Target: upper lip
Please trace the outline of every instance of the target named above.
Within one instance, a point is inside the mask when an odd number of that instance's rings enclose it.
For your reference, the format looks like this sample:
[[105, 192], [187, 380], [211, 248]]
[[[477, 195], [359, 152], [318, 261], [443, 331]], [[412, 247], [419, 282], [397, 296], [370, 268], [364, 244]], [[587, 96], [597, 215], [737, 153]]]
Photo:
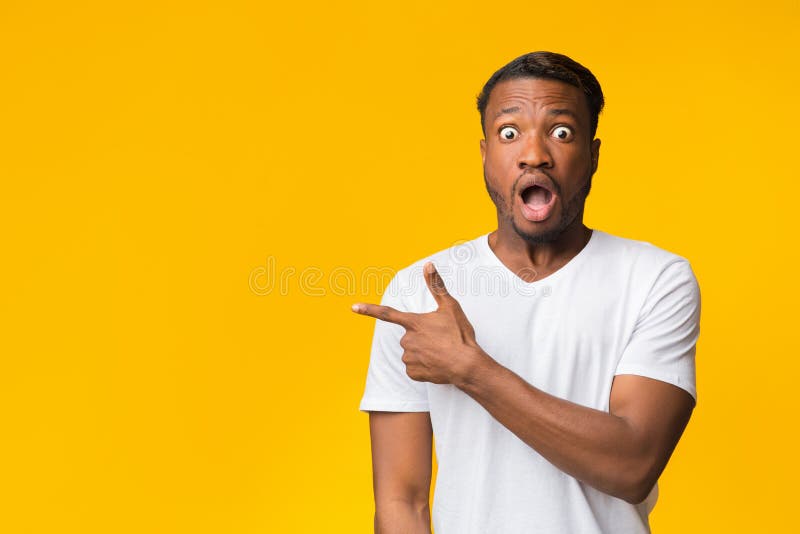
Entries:
[[546, 174], [540, 173], [526, 173], [520, 179], [517, 190], [520, 195], [528, 188], [535, 185], [543, 188], [549, 191], [551, 194], [556, 195], [556, 188], [552, 180]]

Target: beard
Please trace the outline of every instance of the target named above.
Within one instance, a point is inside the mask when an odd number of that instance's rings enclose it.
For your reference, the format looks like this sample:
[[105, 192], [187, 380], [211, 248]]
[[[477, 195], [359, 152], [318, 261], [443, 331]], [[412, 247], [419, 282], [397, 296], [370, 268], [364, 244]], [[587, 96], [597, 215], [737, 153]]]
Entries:
[[[583, 211], [586, 199], [590, 193], [593, 174], [590, 170], [585, 185], [569, 199], [562, 210], [560, 218], [556, 227], [549, 230], [534, 233], [525, 231], [517, 225], [513, 212], [513, 203], [510, 207], [504, 196], [496, 189], [491, 186], [484, 170], [484, 180], [487, 191], [497, 209], [498, 215], [511, 225], [514, 230], [522, 239], [531, 244], [541, 244], [553, 242], [568, 228]], [[517, 190], [518, 179], [512, 188], [510, 199], [514, 199], [519, 194]], [[562, 199], [560, 185], [551, 179], [557, 194]]]

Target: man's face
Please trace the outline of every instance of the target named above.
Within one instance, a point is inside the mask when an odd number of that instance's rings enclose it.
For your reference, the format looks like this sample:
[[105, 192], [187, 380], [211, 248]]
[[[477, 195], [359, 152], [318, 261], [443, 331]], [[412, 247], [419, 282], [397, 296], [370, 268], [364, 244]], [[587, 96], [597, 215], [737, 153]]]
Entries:
[[600, 140], [591, 138], [589, 108], [581, 89], [556, 80], [529, 78], [504, 80], [495, 86], [490, 95], [485, 112], [485, 138], [480, 144], [487, 189], [497, 208], [499, 225], [511, 225], [519, 236], [531, 243], [543, 243], [555, 240], [565, 229], [582, 224], [583, 207], [591, 186], [591, 178], [598, 164]]

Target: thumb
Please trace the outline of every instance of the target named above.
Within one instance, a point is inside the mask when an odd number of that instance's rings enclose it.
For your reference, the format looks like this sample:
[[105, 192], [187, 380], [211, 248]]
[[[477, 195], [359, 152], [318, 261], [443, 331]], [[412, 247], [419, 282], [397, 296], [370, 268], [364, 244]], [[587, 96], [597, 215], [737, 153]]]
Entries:
[[429, 289], [436, 301], [440, 306], [453, 300], [454, 300], [447, 290], [443, 280], [432, 262], [429, 262], [425, 264], [423, 271], [426, 283]]

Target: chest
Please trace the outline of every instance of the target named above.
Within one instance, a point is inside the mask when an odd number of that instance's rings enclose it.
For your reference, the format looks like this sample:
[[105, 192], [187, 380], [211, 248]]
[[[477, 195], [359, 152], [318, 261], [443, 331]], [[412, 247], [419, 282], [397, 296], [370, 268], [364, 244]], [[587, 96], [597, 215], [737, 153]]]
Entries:
[[492, 358], [538, 388], [558, 396], [600, 408], [605, 405], [615, 369], [636, 319], [634, 308], [624, 296], [608, 287], [581, 287], [574, 285], [539, 288], [535, 294], [483, 296], [461, 304], [475, 329], [477, 342]]

